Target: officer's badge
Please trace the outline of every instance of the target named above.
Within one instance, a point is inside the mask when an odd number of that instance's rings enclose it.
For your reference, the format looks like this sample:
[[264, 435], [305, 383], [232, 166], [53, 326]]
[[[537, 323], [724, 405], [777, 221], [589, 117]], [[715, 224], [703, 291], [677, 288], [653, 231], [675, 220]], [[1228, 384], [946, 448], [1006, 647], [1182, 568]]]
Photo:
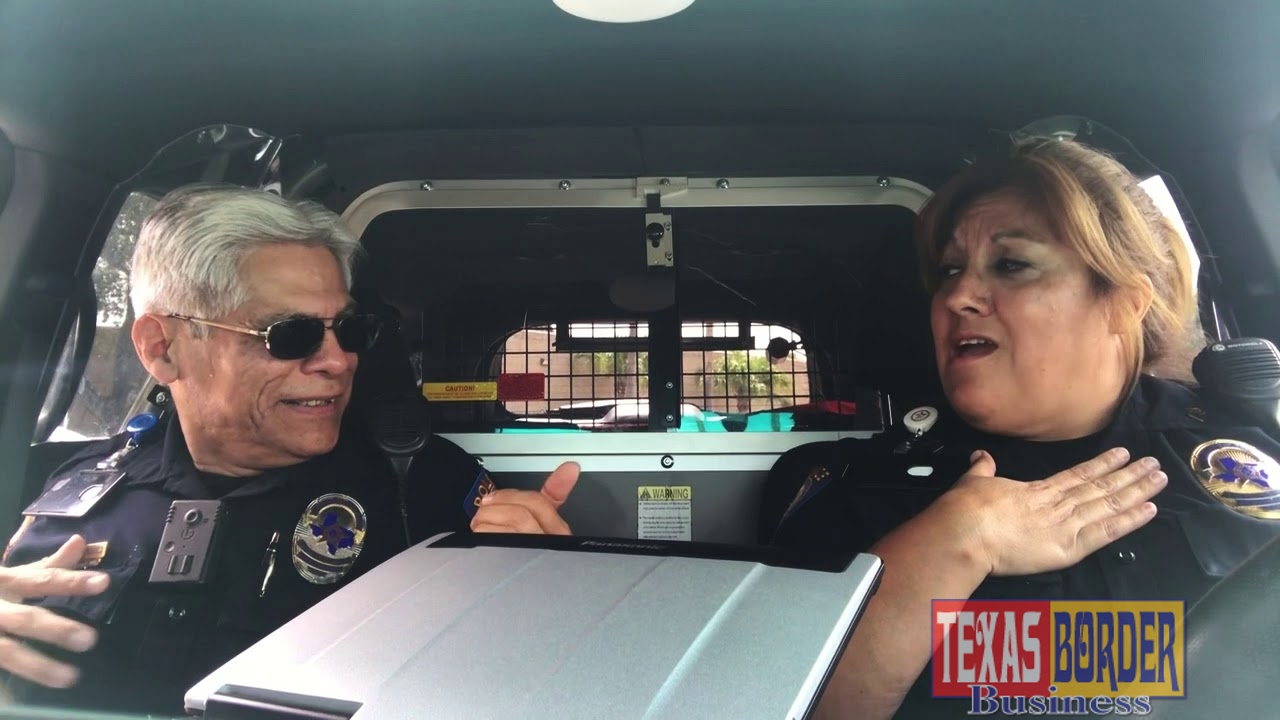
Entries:
[[343, 494], [329, 494], [313, 500], [306, 509], [295, 528], [292, 549], [293, 564], [302, 577], [312, 583], [321, 585], [334, 583], [343, 577], [354, 564], [362, 549], [367, 529], [367, 516], [363, 508], [355, 499]]
[[1202, 486], [1217, 499], [1237, 512], [1254, 518], [1280, 520], [1280, 463], [1250, 445], [1234, 440], [1217, 439], [1202, 444], [1195, 449], [1190, 458], [1191, 466]]

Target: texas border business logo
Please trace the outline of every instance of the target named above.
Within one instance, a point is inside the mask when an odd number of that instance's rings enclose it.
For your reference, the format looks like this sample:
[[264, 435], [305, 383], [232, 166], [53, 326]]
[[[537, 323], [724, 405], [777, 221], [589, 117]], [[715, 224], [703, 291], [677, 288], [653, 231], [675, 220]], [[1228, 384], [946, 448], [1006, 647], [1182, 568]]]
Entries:
[[1185, 601], [1139, 601], [935, 600], [932, 604], [933, 661], [932, 666], [932, 693], [934, 698], [970, 698], [969, 715], [1149, 715], [1153, 699], [1186, 697]]

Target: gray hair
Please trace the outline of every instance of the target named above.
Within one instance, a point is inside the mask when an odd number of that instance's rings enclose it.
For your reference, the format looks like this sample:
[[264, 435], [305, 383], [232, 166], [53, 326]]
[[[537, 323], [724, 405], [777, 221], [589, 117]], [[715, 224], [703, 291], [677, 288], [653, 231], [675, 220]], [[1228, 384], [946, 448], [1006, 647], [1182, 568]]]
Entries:
[[[183, 314], [210, 319], [223, 317], [250, 300], [242, 275], [242, 264], [250, 253], [262, 247], [290, 244], [327, 248], [334, 256], [342, 271], [346, 290], [351, 289], [353, 266], [361, 246], [336, 214], [313, 202], [292, 202], [269, 192], [226, 185], [198, 185], [181, 188], [166, 195], [147, 218], [139, 234], [130, 270], [131, 300], [136, 316], [144, 313]], [[203, 327], [192, 327], [201, 336]]]

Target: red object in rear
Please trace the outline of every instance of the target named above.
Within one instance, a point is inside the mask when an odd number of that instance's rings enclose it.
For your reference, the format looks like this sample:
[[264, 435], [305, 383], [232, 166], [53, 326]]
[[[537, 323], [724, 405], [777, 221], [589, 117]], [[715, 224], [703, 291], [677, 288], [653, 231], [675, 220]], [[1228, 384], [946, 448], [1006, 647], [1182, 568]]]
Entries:
[[542, 373], [502, 373], [497, 378], [497, 395], [499, 401], [528, 401], [545, 399], [546, 384], [545, 377]]

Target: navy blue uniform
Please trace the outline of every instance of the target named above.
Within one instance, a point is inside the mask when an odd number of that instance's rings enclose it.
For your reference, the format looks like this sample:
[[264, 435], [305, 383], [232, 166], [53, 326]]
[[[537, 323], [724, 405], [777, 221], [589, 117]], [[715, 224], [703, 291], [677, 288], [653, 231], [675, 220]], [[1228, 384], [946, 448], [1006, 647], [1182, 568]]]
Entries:
[[[101, 635], [96, 648], [82, 655], [49, 651], [82, 669], [81, 682], [70, 690], [50, 690], [9, 678], [18, 700], [34, 704], [181, 715], [183, 693], [206, 674], [363, 573], [407, 547], [397, 486], [387, 463], [364, 443], [345, 439], [327, 456], [250, 478], [227, 478], [199, 472], [192, 462], [177, 418], [142, 441], [119, 465], [127, 476], [81, 518], [28, 517], [6, 552], [5, 564], [14, 567], [52, 554], [71, 534], [81, 534], [97, 551], [89, 565], [112, 576], [109, 589], [100, 596], [43, 598], [36, 603], [95, 626]], [[434, 436], [412, 474], [410, 509], [415, 543], [439, 531], [466, 531], [470, 518], [464, 507], [475, 484], [485, 477], [476, 460], [452, 443]], [[213, 575], [205, 585], [187, 588], [148, 582], [171, 501], [180, 499], [220, 499], [223, 503]], [[337, 516], [327, 511], [304, 518], [315, 499], [329, 495], [362, 516], [357, 532], [325, 526]], [[50, 486], [124, 447], [125, 437], [98, 443], [70, 461], [51, 478]], [[278, 533], [275, 564], [263, 593], [267, 546]], [[346, 572], [318, 584], [330, 556], [349, 560], [332, 560]], [[298, 550], [310, 542], [310, 555]]]
[[[1204, 407], [1192, 390], [1173, 382], [1143, 377], [1110, 425], [1094, 436], [1062, 442], [1033, 442], [999, 437], [977, 432], [944, 410], [936, 425], [899, 452], [908, 435], [900, 428], [871, 440], [849, 440], [798, 447], [779, 458], [767, 482], [759, 524], [760, 542], [791, 546], [866, 550], [882, 536], [925, 508], [965, 473], [973, 450], [989, 451], [1001, 477], [1026, 481], [1042, 479], [1090, 459], [1112, 447], [1127, 447], [1133, 459], [1154, 456], [1170, 481], [1154, 500], [1160, 512], [1149, 524], [1062, 571], [1022, 577], [988, 578], [972, 597], [988, 599], [1153, 599], [1186, 600], [1188, 610], [1217, 582], [1280, 533], [1280, 443], [1261, 429]], [[912, 695], [928, 698], [927, 669]], [[925, 477], [920, 468], [933, 468]], [[904, 708], [903, 717], [916, 716]]]

